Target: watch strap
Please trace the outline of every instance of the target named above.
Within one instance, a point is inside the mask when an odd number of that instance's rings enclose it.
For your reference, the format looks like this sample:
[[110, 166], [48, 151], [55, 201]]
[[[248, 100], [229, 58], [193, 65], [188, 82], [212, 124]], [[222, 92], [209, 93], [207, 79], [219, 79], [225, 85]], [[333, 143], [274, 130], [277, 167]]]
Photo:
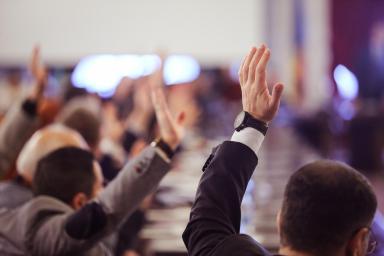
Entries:
[[157, 147], [164, 152], [166, 156], [171, 160], [175, 153], [172, 149], [163, 139], [159, 138], [153, 142], [153, 143], [155, 147]]
[[238, 132], [247, 127], [251, 127], [259, 131], [264, 135], [266, 135], [268, 129], [268, 125], [266, 123], [255, 118], [250, 114], [248, 112], [244, 111], [245, 113], [244, 118], [242, 122], [235, 130]]

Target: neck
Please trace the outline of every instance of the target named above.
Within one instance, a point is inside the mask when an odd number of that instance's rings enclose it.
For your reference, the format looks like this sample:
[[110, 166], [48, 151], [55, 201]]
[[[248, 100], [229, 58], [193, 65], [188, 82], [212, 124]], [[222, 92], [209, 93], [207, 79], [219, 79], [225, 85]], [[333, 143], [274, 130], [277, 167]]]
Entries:
[[[279, 250], [279, 255], [286, 256], [314, 256], [314, 254], [307, 252], [303, 252], [297, 251], [291, 248], [292, 247], [282, 246]], [[340, 250], [337, 250], [332, 253], [333, 256], [339, 256], [352, 255], [348, 253], [346, 255], [346, 251], [345, 248], [341, 248]]]
[[20, 175], [19, 175], [15, 177], [17, 178], [16, 179], [17, 183], [18, 183], [26, 187], [31, 188], [32, 186], [32, 182], [29, 181], [29, 179], [24, 177]]
[[279, 250], [279, 254], [285, 256], [313, 256], [313, 255], [309, 253], [301, 252], [296, 251], [291, 248], [287, 247], [281, 247]]

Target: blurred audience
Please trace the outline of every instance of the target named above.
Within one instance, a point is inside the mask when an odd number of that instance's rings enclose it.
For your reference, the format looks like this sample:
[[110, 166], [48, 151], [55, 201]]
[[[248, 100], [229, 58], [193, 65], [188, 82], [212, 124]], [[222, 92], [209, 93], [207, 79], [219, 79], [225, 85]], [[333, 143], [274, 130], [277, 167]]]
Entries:
[[99, 255], [110, 253], [107, 247], [100, 241], [108, 235], [116, 231], [119, 225], [138, 207], [140, 203], [156, 186], [169, 169], [171, 159], [183, 135], [183, 114], [174, 119], [170, 113], [160, 84], [151, 84], [152, 99], [159, 127], [159, 139], [143, 150], [141, 154], [124, 167], [117, 177], [102, 191], [102, 176], [100, 166], [88, 151], [75, 147], [65, 147], [48, 154], [39, 161], [33, 181], [33, 185], [35, 197], [18, 208], [5, 210], [0, 212], [0, 249], [3, 254], [10, 254], [21, 255], [27, 252], [36, 255], [72, 255], [76, 254]]
[[[182, 166], [206, 157], [208, 145], [212, 142], [230, 136], [233, 131], [232, 121], [243, 106], [243, 110], [230, 141], [226, 141], [214, 149], [205, 164], [188, 225], [182, 237], [190, 255], [273, 255], [250, 236], [240, 234], [241, 204], [248, 183], [258, 162], [259, 150], [269, 125], [279, 109], [283, 87], [280, 83], [269, 89], [266, 80], [266, 66], [271, 56], [268, 48], [251, 49], [239, 70], [240, 84], [231, 77], [228, 68], [205, 68], [194, 82], [164, 86], [162, 64], [154, 73], [137, 78], [122, 77], [112, 96], [105, 98], [72, 85], [69, 78], [60, 94], [49, 92], [49, 73], [41, 58], [39, 46], [33, 49], [28, 69], [33, 79], [33, 86], [25, 85], [24, 68], [10, 68], [3, 71], [0, 84], [0, 255], [90, 255], [143, 256], [148, 254], [140, 241], [140, 233], [147, 222], [146, 212], [152, 207], [170, 207], [156, 201], [154, 190], [171, 167], [176, 170]], [[333, 161], [318, 161], [303, 166], [291, 176], [287, 185], [277, 223], [280, 241], [279, 255], [321, 256], [328, 255], [381, 255], [384, 251], [384, 221], [371, 186], [354, 168], [370, 177], [382, 177], [383, 140], [382, 129], [384, 66], [384, 22], [378, 21], [372, 27], [368, 47], [359, 57], [355, 68], [359, 84], [359, 98], [354, 100], [334, 99], [313, 115], [300, 115], [306, 111], [291, 109], [289, 105], [283, 105], [284, 117], [270, 125], [279, 129], [292, 128], [299, 134], [305, 143], [313, 147], [320, 156], [348, 162], [352, 167]], [[344, 101], [350, 104], [352, 113], [349, 119], [338, 112]], [[172, 166], [174, 153], [187, 152], [186, 159], [176, 157], [176, 164]], [[184, 205], [192, 205], [191, 196]], [[380, 189], [375, 189], [380, 200]], [[72, 67], [64, 72], [72, 72]], [[178, 113], [176, 118], [170, 113]]]
[[55, 124], [57, 125], [52, 125], [38, 131], [30, 138], [23, 148], [17, 160], [17, 168], [16, 168], [18, 175], [14, 179], [0, 183], [0, 208], [5, 207], [9, 209], [15, 208], [32, 199], [33, 195], [32, 190], [32, 186], [38, 162], [41, 159], [51, 152], [63, 147], [69, 146], [73, 146], [85, 149], [89, 148], [86, 143], [78, 133], [61, 125]]
[[29, 90], [30, 90], [29, 86], [25, 84], [25, 78], [23, 78], [23, 70], [19, 68], [11, 68], [4, 71], [4, 78], [0, 80], [0, 95], [2, 96], [2, 100], [0, 102], [0, 115], [4, 115], [15, 101], [19, 101], [27, 96]]
[[8, 111], [0, 127], [0, 177], [4, 177], [9, 171], [11, 171], [17, 157], [25, 143], [38, 127], [39, 118], [38, 117], [38, 108], [42, 100], [43, 94], [47, 84], [47, 72], [45, 66], [41, 64], [39, 48], [35, 48], [32, 53], [30, 68], [32, 74], [35, 80], [35, 84], [32, 88], [26, 99], [24, 99], [20, 105], [18, 102], [12, 110]]
[[370, 35], [368, 49], [363, 51], [356, 64], [357, 77], [359, 82], [359, 97], [366, 101], [371, 101], [375, 103], [379, 103], [383, 98], [384, 89], [383, 88], [384, 79], [384, 75], [382, 71], [384, 68], [384, 21], [378, 21], [372, 26]]

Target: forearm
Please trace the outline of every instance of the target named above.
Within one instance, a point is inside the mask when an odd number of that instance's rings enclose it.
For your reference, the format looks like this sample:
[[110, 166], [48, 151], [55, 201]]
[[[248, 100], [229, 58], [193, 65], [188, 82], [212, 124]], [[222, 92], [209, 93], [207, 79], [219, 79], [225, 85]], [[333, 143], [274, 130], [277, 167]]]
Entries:
[[33, 100], [24, 100], [22, 104], [19, 104], [15, 106], [9, 111], [4, 119], [0, 128], [0, 177], [5, 174], [5, 172], [9, 170], [12, 164], [16, 159], [22, 148], [26, 142], [33, 133], [38, 127], [37, 108], [38, 102]]
[[186, 243], [190, 255], [205, 255], [221, 241], [228, 236], [239, 232], [241, 212], [240, 208], [242, 199], [249, 181], [257, 164], [257, 158], [255, 153], [251, 148], [256, 149], [260, 146], [262, 139], [262, 135], [260, 142], [255, 144], [255, 139], [245, 138], [244, 143], [248, 142], [250, 147], [238, 142], [228, 141], [223, 143], [217, 150], [205, 166], [205, 170], [200, 183], [191, 213], [190, 221], [183, 236], [184, 242]]
[[125, 217], [131, 214], [139, 205], [144, 198], [156, 188], [160, 181], [169, 170], [170, 166], [159, 154], [156, 148], [149, 146], [136, 158], [129, 162], [112, 182], [101, 193], [96, 200], [102, 207], [108, 219], [108, 225], [115, 225]]

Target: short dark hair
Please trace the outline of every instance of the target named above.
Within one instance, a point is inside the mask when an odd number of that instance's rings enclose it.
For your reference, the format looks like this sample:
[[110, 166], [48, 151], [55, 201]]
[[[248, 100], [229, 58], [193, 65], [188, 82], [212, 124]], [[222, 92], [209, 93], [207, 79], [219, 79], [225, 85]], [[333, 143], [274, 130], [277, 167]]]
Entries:
[[81, 134], [81, 135], [90, 147], [93, 148], [97, 146], [100, 140], [101, 121], [99, 117], [91, 111], [87, 109], [83, 108], [77, 108], [62, 118], [61, 122], [66, 126], [75, 130]]
[[36, 196], [41, 195], [51, 196], [64, 202], [70, 204], [73, 198], [77, 193], [82, 192], [90, 197], [92, 194], [94, 183], [96, 179], [93, 168], [94, 157], [90, 152], [76, 147], [64, 147], [54, 151], [43, 158], [38, 162], [37, 169], [34, 177], [33, 186], [34, 193]]
[[351, 167], [339, 162], [326, 160], [322, 160], [305, 165], [292, 175], [286, 187], [280, 219], [281, 223], [281, 242], [283, 246], [288, 246], [295, 250], [305, 252], [309, 252], [315, 255], [332, 255], [333, 252], [345, 245], [360, 228], [367, 227], [371, 224], [373, 218], [377, 207], [377, 200], [372, 188], [368, 181], [359, 173]]

